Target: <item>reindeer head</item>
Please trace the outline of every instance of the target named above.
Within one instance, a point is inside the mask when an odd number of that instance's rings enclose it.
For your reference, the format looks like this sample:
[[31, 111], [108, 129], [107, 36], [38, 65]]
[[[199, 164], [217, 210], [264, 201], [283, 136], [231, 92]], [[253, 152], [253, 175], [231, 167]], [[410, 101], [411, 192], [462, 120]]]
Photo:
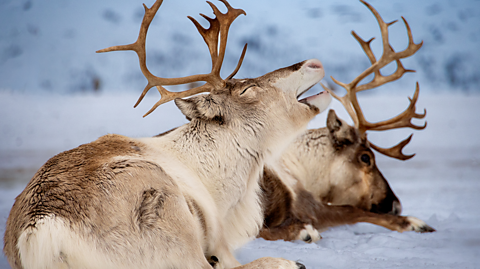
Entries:
[[175, 103], [186, 117], [192, 121], [202, 121], [220, 125], [230, 129], [236, 130], [240, 128], [242, 132], [247, 132], [254, 135], [255, 139], [261, 139], [263, 135], [268, 134], [271, 145], [267, 146], [271, 150], [280, 151], [277, 138], [282, 139], [286, 136], [290, 137], [290, 141], [306, 128], [306, 124], [318, 113], [326, 109], [331, 98], [327, 92], [323, 92], [317, 95], [298, 101], [298, 97], [318, 82], [323, 76], [324, 72], [320, 61], [313, 59], [271, 72], [258, 78], [244, 79], [229, 79], [223, 88], [217, 89], [207, 94], [194, 96], [187, 99], [175, 99]]
[[329, 178], [328, 186], [325, 186], [327, 190], [321, 198], [326, 203], [334, 205], [343, 205], [347, 204], [356, 206], [365, 210], [377, 213], [383, 213], [400, 214], [402, 209], [398, 199], [391, 189], [387, 181], [377, 167], [374, 154], [367, 139], [361, 135], [359, 131], [354, 127], [349, 125], [343, 120], [338, 118], [334, 111], [330, 109], [327, 119], [328, 140], [329, 146], [332, 150], [328, 160], [329, 166], [325, 168], [328, 170]]
[[[232, 8], [226, 0], [220, 0], [227, 8], [227, 13], [221, 13], [215, 5], [207, 1], [213, 10], [215, 18], [211, 18], [201, 14], [210, 24], [208, 29], [204, 28], [193, 18], [189, 17], [203, 38], [208, 47], [212, 61], [212, 68], [210, 73], [193, 75], [180, 78], [162, 78], [151, 74], [146, 65], [145, 41], [149, 26], [163, 0], [158, 0], [150, 9], [144, 5], [145, 12], [137, 42], [127, 45], [110, 47], [96, 52], [103, 52], [123, 50], [134, 50], [138, 56], [141, 69], [148, 82], [135, 107], [140, 103], [147, 92], [155, 85], [161, 95], [161, 99], [144, 115], [146, 116], [155, 110], [159, 105], [173, 100], [185, 116], [194, 123], [199, 121], [210, 124], [226, 127], [237, 132], [243, 132], [253, 139], [261, 141], [267, 141], [268, 152], [280, 152], [284, 148], [275, 146], [279, 144], [288, 145], [306, 126], [313, 117], [328, 106], [331, 98], [326, 92], [298, 101], [298, 97], [320, 81], [324, 75], [323, 66], [319, 60], [313, 59], [301, 62], [272, 72], [260, 77], [251, 79], [237, 79], [233, 78], [241, 66], [247, 49], [245, 45], [236, 69], [225, 79], [221, 78], [220, 73], [225, 53], [229, 29], [234, 20], [242, 14], [247, 15], [243, 10]], [[181, 92], [170, 92], [163, 86], [185, 84], [204, 81], [203, 85]], [[205, 92], [209, 94], [196, 95]]]

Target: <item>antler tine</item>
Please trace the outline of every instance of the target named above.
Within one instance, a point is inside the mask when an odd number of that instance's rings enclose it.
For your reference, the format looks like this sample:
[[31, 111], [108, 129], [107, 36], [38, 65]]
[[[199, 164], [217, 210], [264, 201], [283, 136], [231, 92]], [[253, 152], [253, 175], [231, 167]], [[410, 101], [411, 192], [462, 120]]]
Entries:
[[245, 44], [243, 50], [236, 67], [234, 71], [225, 79], [228, 80], [229, 80], [234, 77], [239, 70], [243, 62], [244, 57], [246, 53], [247, 47], [248, 44]]
[[402, 141], [396, 145], [390, 148], [382, 148], [377, 146], [370, 142], [370, 147], [374, 149], [378, 152], [383, 154], [389, 157], [395, 158], [401, 160], [407, 160], [415, 156], [415, 154], [408, 155], [404, 155], [402, 152], [403, 148], [409, 143], [413, 136], [413, 134], [411, 134], [408, 138]]
[[[113, 51], [130, 50], [135, 51], [138, 57], [141, 70], [148, 82], [135, 105], [135, 107], [141, 102], [146, 94], [152, 87], [156, 86], [162, 98], [143, 116], [145, 117], [162, 104], [178, 98], [188, 97], [202, 92], [206, 92], [223, 87], [226, 83], [220, 76], [220, 70], [223, 62], [228, 33], [229, 28], [232, 22], [241, 14], [247, 14], [242, 10], [233, 8], [224, 0], [220, 0], [226, 5], [228, 9], [227, 13], [223, 14], [210, 2], [206, 1], [212, 8], [217, 18], [212, 19], [202, 14], [199, 14], [210, 22], [210, 27], [207, 29], [203, 28], [195, 19], [188, 17], [194, 24], [208, 46], [212, 60], [212, 69], [210, 73], [206, 74], [200, 74], [176, 78], [163, 78], [153, 75], [148, 69], [146, 65], [146, 53], [145, 46], [148, 29], [151, 23], [163, 1], [164, 0], [157, 0], [150, 9], [144, 4], [145, 13], [136, 42], [131, 44], [111, 47], [97, 51], [97, 53]], [[165, 89], [163, 86], [184, 84], [200, 81], [207, 82], [204, 85], [181, 92], [171, 92]], [[245, 53], [245, 48], [235, 72], [239, 69]], [[220, 37], [220, 46], [218, 41]], [[220, 52], [217, 51], [219, 46]]]
[[367, 129], [374, 131], [380, 131], [401, 128], [408, 127], [417, 130], [422, 130], [426, 128], [427, 122], [422, 126], [414, 125], [410, 120], [414, 118], [419, 119], [423, 119], [426, 115], [426, 108], [423, 114], [419, 114], [415, 112], [416, 108], [416, 103], [418, 99], [419, 93], [419, 85], [417, 81], [416, 85], [416, 89], [414, 95], [412, 99], [409, 98], [410, 103], [406, 110], [400, 114], [388, 120], [383, 121], [375, 123], [368, 123]]
[[[379, 86], [398, 79], [402, 77], [404, 73], [411, 72], [416, 72], [413, 70], [405, 69], [403, 65], [399, 59], [395, 59], [397, 66], [397, 68], [395, 72], [388, 76], [384, 76], [380, 74], [380, 69], [386, 65], [386, 64], [378, 68], [374, 68], [366, 75], [373, 73], [374, 75], [374, 79], [368, 83], [362, 85], [356, 86], [355, 91], [358, 92], [378, 87]], [[352, 34], [359, 43], [373, 66], [377, 63], [376, 59], [371, 49], [370, 44], [374, 39], [374, 38], [369, 39], [371, 40], [365, 41], [362, 39], [352, 30]], [[393, 49], [389, 44], [390, 50], [388, 50], [393, 52]], [[397, 21], [390, 22], [388, 25], [392, 24]]]
[[[218, 55], [217, 46], [218, 42], [218, 38], [220, 31], [220, 24], [218, 20], [209, 17], [203, 14], [199, 14], [203, 17], [209, 22], [210, 26], [208, 29], [203, 28], [198, 22], [198, 21], [193, 18], [189, 16], [188, 17], [194, 24], [196, 26], [197, 30], [201, 35], [208, 47], [211, 56], [212, 66], [212, 71], [217, 61]], [[217, 79], [217, 85], [222, 79], [218, 76], [214, 78]]]
[[[227, 13], [221, 13], [217, 7], [212, 2], [206, 1], [211, 7], [216, 18], [213, 19], [203, 14], [199, 14], [210, 22], [210, 27], [207, 29], [203, 28], [196, 20], [191, 17], [188, 17], [194, 24], [208, 46], [212, 60], [212, 69], [211, 74], [217, 81], [217, 83], [223, 87], [224, 80], [220, 76], [221, 67], [223, 63], [227, 40], [229, 27], [238, 16], [242, 14], [247, 15], [242, 9], [234, 9], [225, 1], [221, 1], [227, 8]], [[240, 66], [245, 54], [243, 51], [240, 62]], [[237, 65], [237, 71], [241, 67]], [[220, 37], [220, 44], [219, 40]]]
[[423, 41], [417, 44], [415, 44], [413, 40], [413, 36], [411, 32], [411, 29], [408, 23], [404, 17], [402, 15], [402, 20], [404, 23], [407, 30], [407, 33], [409, 42], [407, 47], [408, 48], [403, 51], [397, 53], [399, 59], [400, 58], [404, 58], [408, 57], [412, 55], [418, 51], [423, 45]]
[[376, 59], [372, 51], [370, 46], [371, 42], [376, 38], [374, 37], [367, 41], [365, 41], [357, 35], [355, 31], [351, 31], [351, 33], [354, 37], [359, 43], [369, 59], [372, 65], [375, 64], [376, 60]]
[[[163, 104], [173, 100], [177, 98], [182, 98], [194, 95], [199, 93], [206, 92], [211, 90], [211, 88], [209, 84], [205, 84], [203, 85], [198, 87], [192, 88], [192, 89], [188, 91], [178, 92], [171, 92], [165, 89], [164, 87], [160, 86], [156, 86], [157, 89], [162, 97], [159, 101], [157, 101], [153, 107], [142, 117], [144, 117], [148, 116], [151, 113], [159, 106]], [[139, 100], [135, 106], [140, 102], [140, 98]]]
[[[228, 2], [224, 0], [220, 0], [227, 8], [227, 13], [221, 13], [215, 5], [208, 1], [207, 2], [212, 8], [215, 15], [220, 22], [220, 34], [219, 32], [220, 38], [219, 51], [217, 60], [214, 66], [212, 66], [212, 72], [219, 75], [221, 67], [223, 63], [227, 42], [229, 29], [234, 20], [241, 14], [246, 15], [245, 11], [241, 9], [236, 9], [232, 7]], [[216, 46], [219, 43], [215, 43]]]
[[[336, 94], [331, 89], [327, 87], [322, 83], [319, 84], [323, 87], [324, 91], [325, 90], [333, 97], [342, 103], [342, 104], [351, 118], [354, 122], [354, 124], [358, 129], [358, 119], [354, 110], [350, 103], [347, 95], [340, 97]], [[340, 85], [340, 84], [344, 84], [331, 77], [332, 80], [336, 83]]]

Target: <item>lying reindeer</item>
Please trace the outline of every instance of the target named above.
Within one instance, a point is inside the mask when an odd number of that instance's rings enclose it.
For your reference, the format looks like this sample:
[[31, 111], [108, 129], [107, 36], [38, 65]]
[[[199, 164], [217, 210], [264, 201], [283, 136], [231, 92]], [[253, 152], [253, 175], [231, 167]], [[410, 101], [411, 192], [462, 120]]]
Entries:
[[[154, 76], [146, 67], [145, 39], [150, 24], [163, 0], [157, 0], [151, 9], [146, 7], [137, 42], [129, 45], [111, 47], [100, 51], [134, 50], [137, 54], [141, 69], [148, 82], [137, 103], [141, 101], [148, 90], [156, 86], [162, 97], [146, 115], [162, 104], [173, 100], [184, 115], [191, 118], [191, 122], [159, 137], [135, 139], [119, 135], [106, 135], [95, 141], [56, 155], [40, 168], [14, 203], [6, 225], [4, 252], [12, 268], [201, 268], [251, 268], [305, 268], [297, 262], [278, 258], [261, 258], [243, 266], [234, 258], [232, 251], [256, 236], [263, 222], [259, 180], [266, 162], [278, 158], [284, 148], [277, 145], [288, 145], [305, 130], [308, 123], [320, 110], [325, 95], [316, 95], [300, 102], [296, 99], [324, 77], [323, 65], [316, 59], [304, 61], [253, 79], [233, 79], [242, 62], [246, 50], [245, 46], [236, 69], [225, 79], [221, 79], [220, 72], [225, 53], [229, 27], [236, 18], [246, 12], [231, 7], [226, 1], [222, 0], [228, 11], [224, 14], [208, 1], [216, 17], [212, 19], [204, 15], [211, 25], [206, 30], [196, 20], [190, 18], [208, 46], [212, 60], [211, 73], [178, 78], [162, 78]], [[169, 92], [162, 86], [192, 83], [203, 80], [204, 85], [182, 92]]]
[[[400, 202], [377, 167], [372, 149], [390, 157], [405, 160], [414, 156], [402, 154], [403, 147], [410, 142], [411, 136], [397, 145], [389, 149], [380, 148], [368, 141], [366, 135], [367, 130], [385, 130], [406, 127], [420, 130], [427, 126], [416, 126], [411, 123], [412, 118], [422, 119], [426, 115], [414, 113], [419, 91], [418, 83], [413, 99], [405, 111], [392, 119], [377, 123], [371, 123], [365, 120], [356, 96], [357, 92], [373, 88], [398, 79], [405, 73], [411, 71], [405, 69], [400, 60], [414, 54], [423, 44], [414, 44], [410, 28], [405, 20], [409, 41], [408, 49], [395, 53], [388, 42], [388, 26], [392, 24], [385, 23], [376, 10], [368, 4], [362, 1], [374, 14], [380, 26], [384, 49], [382, 57], [377, 61], [369, 45], [372, 40], [365, 42], [352, 32], [368, 56], [372, 65], [349, 84], [334, 81], [346, 89], [348, 93], [342, 98], [330, 91], [331, 95], [342, 103], [355, 123], [355, 127], [350, 126], [344, 121], [338, 118], [333, 110], [329, 111], [326, 127], [307, 131], [292, 143], [277, 162], [269, 163], [265, 169], [261, 183], [264, 194], [263, 200], [264, 210], [264, 225], [258, 236], [271, 240], [303, 240], [309, 242], [321, 239], [318, 231], [329, 227], [360, 222], [368, 222], [396, 231], [431, 232], [435, 230], [424, 222], [414, 217], [398, 216], [402, 210]], [[388, 76], [381, 75], [380, 70], [394, 60], [397, 64], [397, 71]], [[370, 74], [374, 74], [372, 81], [362, 85], [358, 84]]]

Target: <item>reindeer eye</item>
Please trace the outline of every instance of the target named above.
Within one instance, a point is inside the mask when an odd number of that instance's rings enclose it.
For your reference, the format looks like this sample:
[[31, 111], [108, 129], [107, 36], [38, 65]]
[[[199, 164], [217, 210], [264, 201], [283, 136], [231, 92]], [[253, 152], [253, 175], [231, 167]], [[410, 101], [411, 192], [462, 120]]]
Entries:
[[368, 165], [372, 164], [371, 163], [371, 159], [369, 155], [367, 154], [363, 154], [360, 156], [360, 160], [364, 163]]
[[256, 86], [254, 85], [249, 85], [251, 86], [248, 86], [239, 94], [242, 95], [250, 88]]

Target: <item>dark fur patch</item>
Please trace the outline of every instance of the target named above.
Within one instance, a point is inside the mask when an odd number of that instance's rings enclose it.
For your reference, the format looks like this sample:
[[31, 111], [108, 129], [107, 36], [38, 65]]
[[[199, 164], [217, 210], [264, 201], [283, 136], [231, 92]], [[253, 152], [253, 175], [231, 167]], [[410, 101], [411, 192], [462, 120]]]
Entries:
[[398, 198], [396, 196], [389, 186], [388, 182], [385, 181], [386, 185], [386, 193], [384, 199], [383, 199], [377, 204], [372, 204], [371, 209], [370, 211], [376, 213], [394, 213], [393, 210], [393, 206], [394, 202], [399, 202]]
[[166, 194], [153, 188], [144, 191], [141, 197], [140, 205], [137, 210], [137, 219], [138, 225], [141, 230], [146, 229], [152, 229], [155, 227], [155, 223], [159, 220], [160, 216], [160, 212], [162, 209], [166, 198]]
[[216, 122], [220, 125], [222, 125], [226, 122], [225, 121], [224, 117], [220, 115], [216, 115], [216, 116], [212, 118], [212, 121]]
[[187, 198], [187, 204], [192, 215], [197, 218], [200, 223], [201, 224], [204, 236], [207, 237], [208, 235], [208, 231], [206, 219], [203, 212], [201, 208], [195, 200], [190, 198]]
[[329, 136], [335, 149], [340, 150], [353, 144], [359, 141], [359, 137], [357, 131], [354, 127], [350, 126], [337, 117], [334, 110], [329, 110], [327, 118], [327, 128], [329, 131]]
[[[290, 191], [277, 176], [275, 172], [265, 167], [263, 176], [260, 183], [263, 194], [264, 224], [259, 236], [269, 240], [275, 240], [279, 239], [290, 240], [295, 240], [301, 230], [308, 224], [314, 224], [316, 207], [321, 205], [321, 203], [316, 202], [312, 195], [306, 191], [297, 192], [296, 200]], [[311, 237], [307, 236], [304, 240], [311, 241]]]
[[[177, 126], [176, 128], [174, 128], [170, 130], [164, 132], [153, 137], [159, 137], [164, 136], [170, 133], [178, 128]], [[188, 119], [189, 121], [192, 119]]]
[[322, 197], [320, 197], [321, 201], [326, 204], [332, 201], [334, 197], [334, 192], [335, 192], [334, 188], [336, 187], [332, 186], [331, 186], [326, 194]]
[[216, 266], [219, 262], [218, 258], [216, 256], [212, 256], [208, 258], [207, 259], [207, 260], [212, 267], [213, 268], [217, 267]]
[[278, 177], [275, 172], [267, 168], [265, 168], [260, 184], [263, 193], [262, 200], [263, 198], [264, 218], [264, 227], [275, 227], [283, 223], [288, 216], [292, 208], [293, 198], [291, 194]]
[[301, 69], [302, 66], [304, 65], [305, 61], [301, 62], [300, 62], [296, 64], [292, 65], [288, 67], [287, 68], [293, 72], [298, 70]]

